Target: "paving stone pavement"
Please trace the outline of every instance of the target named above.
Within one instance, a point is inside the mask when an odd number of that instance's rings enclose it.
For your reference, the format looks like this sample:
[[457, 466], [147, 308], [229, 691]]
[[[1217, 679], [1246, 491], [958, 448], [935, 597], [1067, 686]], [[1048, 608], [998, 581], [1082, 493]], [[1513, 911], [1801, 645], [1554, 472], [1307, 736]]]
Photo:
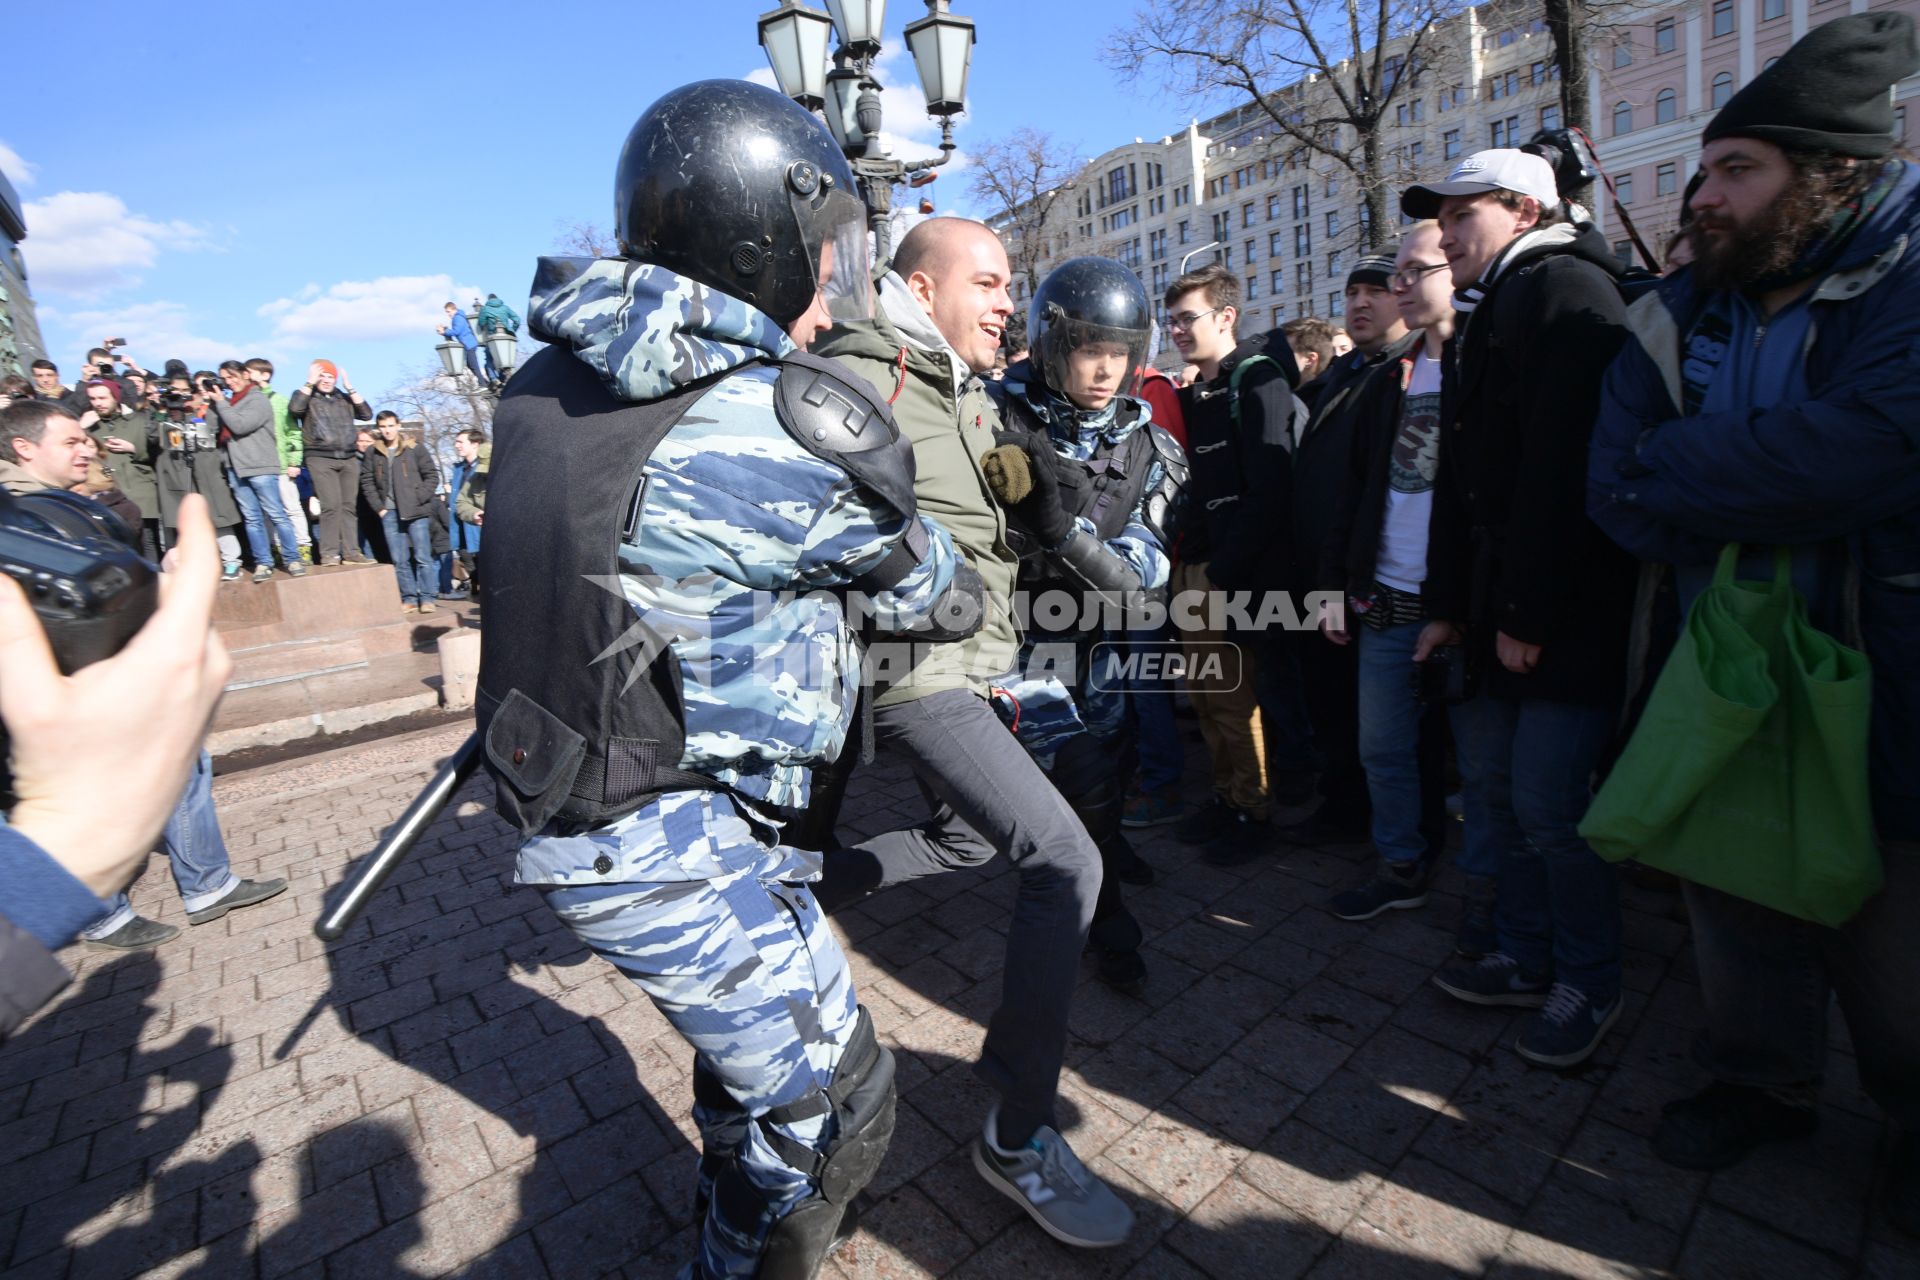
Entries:
[[[1897, 1235], [1866, 1210], [1884, 1135], [1838, 1028], [1819, 1134], [1711, 1177], [1666, 1168], [1645, 1147], [1660, 1103], [1699, 1084], [1686, 1052], [1700, 1006], [1677, 897], [1627, 889], [1628, 1007], [1596, 1061], [1570, 1077], [1530, 1070], [1510, 1051], [1514, 1017], [1454, 1006], [1427, 981], [1448, 954], [1459, 885], [1443, 874], [1430, 906], [1355, 926], [1333, 920], [1318, 903], [1365, 871], [1365, 850], [1287, 849], [1242, 871], [1207, 868], [1159, 827], [1137, 842], [1161, 879], [1129, 896], [1147, 931], [1151, 981], [1139, 1000], [1084, 982], [1074, 1011], [1061, 1117], [1078, 1153], [1138, 1208], [1138, 1229], [1121, 1249], [1080, 1253], [1055, 1244], [976, 1177], [965, 1150], [989, 1103], [969, 1069], [1000, 987], [1001, 949], [1015, 878], [1001, 865], [891, 889], [835, 920], [865, 1001], [899, 1061], [899, 1128], [857, 1237], [828, 1268], [833, 1277], [1624, 1277], [1920, 1277], [1920, 1243]], [[282, 898], [196, 929], [147, 956], [69, 951], [76, 984], [0, 1048], [0, 1260], [8, 1277], [71, 1277], [671, 1276], [688, 1255], [693, 1132], [688, 1049], [635, 990], [572, 941], [534, 893], [510, 885], [510, 840], [481, 781], [467, 787], [344, 941], [325, 947], [310, 932], [329, 889], [407, 805], [434, 763], [417, 756], [395, 767], [375, 744], [359, 777], [334, 762], [314, 780], [298, 766], [217, 787], [237, 871], [292, 880]], [[925, 813], [912, 778], [884, 761], [855, 778], [844, 827], [865, 835]], [[185, 925], [159, 858], [133, 892], [145, 914]]]

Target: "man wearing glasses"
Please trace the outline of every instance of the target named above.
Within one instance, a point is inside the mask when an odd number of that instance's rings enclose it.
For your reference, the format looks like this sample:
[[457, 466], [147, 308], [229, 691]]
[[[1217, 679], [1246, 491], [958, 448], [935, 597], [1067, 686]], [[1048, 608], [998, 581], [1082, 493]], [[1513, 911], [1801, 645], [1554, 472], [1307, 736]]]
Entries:
[[[1409, 670], [1439, 646], [1459, 643], [1454, 624], [1433, 616], [1424, 597], [1442, 438], [1439, 430], [1442, 370], [1454, 327], [1453, 288], [1436, 221], [1427, 220], [1409, 227], [1388, 281], [1411, 340], [1352, 396], [1355, 435], [1331, 536], [1326, 540], [1319, 585], [1343, 594], [1349, 602], [1346, 618], [1322, 616], [1321, 633], [1341, 651], [1357, 654], [1359, 749], [1371, 801], [1371, 836], [1382, 863], [1368, 883], [1335, 895], [1327, 905], [1338, 918], [1357, 921], [1426, 903], [1429, 871], [1440, 851], [1444, 819], [1444, 721], [1426, 725], [1433, 712], [1418, 700]], [[1468, 867], [1468, 898], [1455, 943], [1461, 953], [1477, 958], [1494, 948], [1493, 917], [1496, 858], [1482, 855], [1481, 864]], [[1470, 841], [1463, 863], [1481, 846]]]
[[[1400, 317], [1388, 279], [1396, 269], [1391, 245], [1358, 261], [1347, 278], [1344, 296], [1346, 324], [1356, 346], [1346, 355], [1336, 355], [1316, 384], [1313, 412], [1292, 452], [1293, 534], [1304, 574], [1313, 572], [1330, 536], [1348, 470], [1356, 418], [1353, 408], [1360, 387], [1375, 368], [1399, 359], [1414, 343]], [[1314, 633], [1295, 637], [1303, 692], [1315, 746], [1322, 760], [1319, 788], [1320, 803], [1310, 816], [1281, 830], [1283, 838], [1302, 844], [1351, 844], [1367, 840], [1369, 800], [1358, 751], [1357, 672], [1353, 648], [1331, 645]], [[1445, 816], [1443, 808], [1433, 823], [1437, 833]]]
[[[1184, 843], [1206, 845], [1205, 859], [1218, 865], [1242, 865], [1271, 847], [1269, 783], [1257, 662], [1249, 644], [1230, 635], [1220, 608], [1227, 593], [1251, 593], [1250, 617], [1256, 615], [1263, 595], [1292, 587], [1290, 441], [1306, 411], [1292, 393], [1299, 374], [1281, 343], [1269, 348], [1264, 335], [1239, 343], [1234, 335], [1241, 284], [1224, 266], [1212, 264], [1178, 278], [1166, 296], [1170, 336], [1184, 358], [1198, 368], [1199, 379], [1180, 393], [1189, 434], [1190, 512], [1172, 592], [1206, 608], [1174, 613], [1194, 667], [1188, 686], [1213, 765], [1213, 801], [1181, 823], [1176, 835]], [[1216, 676], [1206, 663], [1228, 653]]]

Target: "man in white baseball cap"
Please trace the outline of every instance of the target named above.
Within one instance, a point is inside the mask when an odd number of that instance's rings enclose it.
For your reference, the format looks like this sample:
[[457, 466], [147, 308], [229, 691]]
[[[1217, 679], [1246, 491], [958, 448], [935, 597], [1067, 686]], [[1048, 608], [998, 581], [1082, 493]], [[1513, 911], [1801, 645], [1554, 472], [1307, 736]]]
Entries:
[[[1479, 691], [1450, 711], [1462, 772], [1468, 862], [1498, 867], [1497, 947], [1472, 964], [1443, 969], [1435, 984], [1467, 1004], [1538, 1009], [1520, 1029], [1515, 1051], [1534, 1064], [1564, 1069], [1587, 1059], [1621, 1010], [1621, 922], [1613, 870], [1580, 837], [1576, 828], [1588, 804], [1588, 782], [1619, 716], [1636, 568], [1584, 515], [1585, 457], [1605, 370], [1624, 339], [1624, 309], [1616, 281], [1623, 266], [1594, 226], [1569, 222], [1547, 161], [1516, 150], [1496, 149], [1469, 156], [1444, 182], [1411, 187], [1402, 198], [1408, 216], [1437, 218], [1459, 312], [1439, 429], [1446, 440], [1434, 489], [1422, 606], [1428, 618], [1454, 623]], [[1407, 891], [1426, 875], [1422, 868], [1401, 874]]]
[[[1493, 216], [1496, 206], [1512, 217], [1466, 215], [1449, 228], [1444, 218], [1441, 251], [1451, 266], [1455, 289], [1467, 288], [1482, 278], [1495, 256], [1527, 230], [1559, 222], [1560, 201], [1552, 168], [1543, 158], [1520, 150], [1501, 148], [1474, 153], [1459, 163], [1443, 182], [1413, 185], [1402, 196], [1402, 211], [1414, 219], [1438, 218], [1449, 199], [1458, 210], [1480, 207]], [[1526, 201], [1532, 201], [1532, 215], [1526, 213]], [[1495, 199], [1488, 201], [1476, 199], [1491, 193]]]

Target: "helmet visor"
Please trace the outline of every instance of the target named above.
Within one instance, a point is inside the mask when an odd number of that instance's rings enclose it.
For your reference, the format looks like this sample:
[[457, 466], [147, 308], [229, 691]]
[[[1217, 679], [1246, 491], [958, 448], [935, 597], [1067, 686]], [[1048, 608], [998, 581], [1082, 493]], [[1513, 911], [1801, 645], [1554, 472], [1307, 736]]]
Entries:
[[[1056, 314], [1043, 319], [1044, 376], [1052, 390], [1077, 402], [1085, 398], [1091, 388], [1086, 384], [1100, 363], [1096, 357], [1102, 353], [1110, 357], [1106, 369], [1097, 376], [1101, 388], [1116, 387], [1118, 394], [1131, 392], [1134, 376], [1146, 358], [1149, 334], [1146, 330], [1094, 324]], [[1116, 381], [1110, 381], [1107, 375], [1120, 360], [1125, 360]], [[1075, 361], [1075, 353], [1084, 353], [1081, 360]]]
[[838, 321], [871, 319], [872, 312], [871, 257], [864, 204], [856, 194], [824, 182], [816, 190], [805, 194], [789, 189], [789, 195], [811, 267], [814, 284], [830, 315]]

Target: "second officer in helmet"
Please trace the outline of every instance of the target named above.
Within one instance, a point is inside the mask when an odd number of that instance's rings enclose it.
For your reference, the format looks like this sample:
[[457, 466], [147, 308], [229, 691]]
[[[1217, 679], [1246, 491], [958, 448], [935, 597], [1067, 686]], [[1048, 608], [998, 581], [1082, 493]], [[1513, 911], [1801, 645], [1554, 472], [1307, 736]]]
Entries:
[[1010, 535], [1021, 556], [1019, 586], [1031, 602], [1056, 591], [1073, 601], [1067, 626], [1048, 630], [1049, 609], [1035, 607], [1016, 671], [1005, 682], [997, 706], [1082, 821], [1101, 853], [1104, 875], [1089, 935], [1103, 980], [1124, 991], [1144, 983], [1140, 928], [1121, 900], [1121, 882], [1151, 883], [1152, 869], [1131, 850], [1120, 824], [1131, 751], [1122, 682], [1110, 668], [1114, 645], [1103, 645], [1102, 606], [1133, 607], [1143, 592], [1159, 592], [1168, 583], [1172, 524], [1178, 517], [1186, 474], [1185, 455], [1170, 433], [1152, 423], [1150, 406], [1127, 393], [1146, 356], [1152, 321], [1146, 292], [1134, 273], [1110, 258], [1083, 257], [1065, 261], [1040, 283], [1029, 308], [1030, 356], [1007, 367], [1003, 380], [988, 384], [1005, 425], [987, 471], [1015, 526], [1049, 493], [1065, 520], [1033, 521], [1029, 515]]
[[877, 1170], [893, 1125], [892, 1061], [857, 1002], [845, 960], [810, 891], [819, 859], [780, 839], [810, 802], [810, 773], [844, 749], [861, 664], [843, 593], [862, 592], [884, 626], [963, 634], [978, 583], [940, 527], [916, 516], [911, 451], [871, 387], [801, 350], [834, 314], [861, 315], [869, 292], [865, 213], [841, 153], [817, 120], [779, 94], [741, 81], [705, 81], [667, 93], [631, 129], [615, 177], [620, 258], [539, 262], [528, 320], [544, 347], [517, 372], [497, 411], [487, 518], [489, 542], [478, 716], [500, 812], [527, 835], [515, 868], [580, 939], [642, 989], [694, 1048], [694, 1113], [702, 1135], [696, 1277], [807, 1278], [850, 1223], [851, 1199]]

